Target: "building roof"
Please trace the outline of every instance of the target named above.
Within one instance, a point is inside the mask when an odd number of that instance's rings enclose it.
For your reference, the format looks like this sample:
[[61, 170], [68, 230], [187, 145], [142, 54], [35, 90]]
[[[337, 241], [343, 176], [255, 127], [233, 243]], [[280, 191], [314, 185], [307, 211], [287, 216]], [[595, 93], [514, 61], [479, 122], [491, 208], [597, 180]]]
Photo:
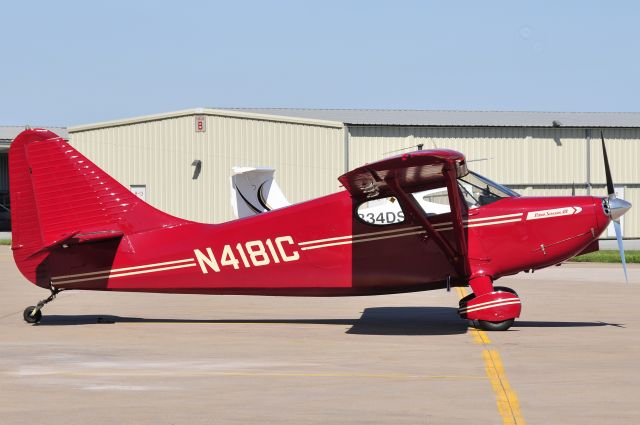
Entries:
[[[0, 141], [11, 142], [21, 131], [25, 130], [25, 126], [0, 126]], [[68, 133], [66, 128], [62, 127], [43, 127], [55, 133], [59, 136], [65, 139], [68, 139]], [[33, 128], [39, 128], [39, 126], [30, 126]]]
[[[417, 110], [347, 109], [307, 109], [285, 108], [195, 108], [190, 109], [75, 126], [68, 128], [49, 128], [67, 139], [69, 133], [133, 124], [192, 115], [215, 115], [258, 120], [294, 123], [339, 128], [345, 124], [351, 126], [416, 126], [439, 127], [534, 127], [605, 128], [609, 127], [628, 128], [640, 128], [640, 112], [546, 112], [488, 111], [439, 111]], [[14, 129], [16, 136], [23, 127], [0, 127], [0, 141], [6, 129]]]
[[487, 127], [578, 127], [588, 128], [613, 127], [624, 127], [629, 128], [640, 127], [640, 112], [563, 112], [465, 111], [355, 109], [317, 109], [273, 108], [225, 108], [230, 110], [261, 114], [325, 120], [342, 122], [348, 125], [413, 126], [431, 126], [435, 127], [460, 126]]
[[98, 129], [129, 125], [175, 118], [187, 116], [206, 115], [218, 116], [265, 121], [293, 123], [334, 128], [343, 128], [343, 123], [322, 119], [299, 117], [288, 115], [267, 114], [252, 112], [248, 110], [220, 109], [200, 108], [189, 109], [135, 117], [101, 122], [90, 124], [72, 126], [68, 128], [69, 133], [73, 133]]

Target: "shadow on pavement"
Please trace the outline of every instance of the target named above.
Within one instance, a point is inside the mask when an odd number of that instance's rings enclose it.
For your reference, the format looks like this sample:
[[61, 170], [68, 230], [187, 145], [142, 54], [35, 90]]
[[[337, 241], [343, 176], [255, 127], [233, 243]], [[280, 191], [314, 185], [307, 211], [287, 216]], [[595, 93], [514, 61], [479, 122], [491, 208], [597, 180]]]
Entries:
[[468, 330], [468, 322], [458, 316], [457, 308], [447, 307], [379, 307], [365, 309], [360, 319], [356, 321], [346, 333], [353, 334], [378, 335], [442, 335], [463, 334]]
[[[60, 326], [128, 323], [201, 324], [260, 324], [327, 325], [350, 326], [346, 333], [350, 334], [371, 335], [447, 335], [462, 334], [468, 331], [468, 321], [459, 318], [456, 308], [448, 307], [378, 307], [365, 309], [360, 318], [355, 319], [202, 319], [145, 318], [139, 317], [127, 317], [111, 315], [44, 315], [38, 326]], [[521, 328], [559, 328], [611, 326], [616, 327], [624, 327], [624, 325], [601, 322], [515, 321], [512, 329]]]
[[573, 327], [596, 327], [607, 326], [623, 328], [626, 327], [622, 324], [608, 323], [599, 321], [595, 322], [569, 322], [547, 321], [522, 321], [516, 320], [514, 323], [513, 328], [517, 328], [519, 327], [524, 328], [529, 327], [533, 328], [537, 327], [542, 328], [549, 328], [564, 327], [568, 328]]
[[231, 324], [305, 324], [351, 326], [345, 333], [352, 334], [375, 335], [438, 335], [459, 334], [466, 333], [468, 326], [467, 321], [458, 317], [456, 308], [446, 307], [382, 307], [380, 308], [366, 308], [359, 319], [208, 319], [184, 319], [127, 317], [111, 315], [44, 315], [38, 326], [59, 326], [105, 324], [130, 323], [138, 323]]

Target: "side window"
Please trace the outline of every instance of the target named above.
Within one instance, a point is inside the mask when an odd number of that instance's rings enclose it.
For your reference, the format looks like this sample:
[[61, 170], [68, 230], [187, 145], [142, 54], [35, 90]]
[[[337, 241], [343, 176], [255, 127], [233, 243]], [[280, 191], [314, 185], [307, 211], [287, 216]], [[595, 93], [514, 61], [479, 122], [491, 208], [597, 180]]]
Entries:
[[404, 214], [399, 203], [395, 197], [387, 197], [368, 201], [361, 203], [357, 209], [357, 214], [360, 219], [368, 224], [381, 226], [395, 224], [403, 222], [405, 218]]
[[465, 202], [468, 208], [476, 208], [480, 205], [478, 201], [480, 193], [478, 188], [462, 180], [459, 180], [458, 183]]
[[427, 216], [437, 215], [451, 212], [449, 200], [447, 187], [442, 187], [440, 188], [432, 189], [420, 192], [413, 193], [414, 198], [416, 199]]

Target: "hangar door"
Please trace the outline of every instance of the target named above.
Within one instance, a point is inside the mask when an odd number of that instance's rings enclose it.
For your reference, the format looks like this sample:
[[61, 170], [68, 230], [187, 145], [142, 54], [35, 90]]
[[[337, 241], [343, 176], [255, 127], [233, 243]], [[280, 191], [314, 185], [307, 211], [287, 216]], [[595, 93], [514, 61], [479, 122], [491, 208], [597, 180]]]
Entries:
[[8, 152], [0, 152], [0, 192], [8, 192], [9, 188], [8, 177]]
[[9, 195], [9, 184], [8, 161], [8, 152], [0, 152], [0, 231], [5, 231], [10, 230]]

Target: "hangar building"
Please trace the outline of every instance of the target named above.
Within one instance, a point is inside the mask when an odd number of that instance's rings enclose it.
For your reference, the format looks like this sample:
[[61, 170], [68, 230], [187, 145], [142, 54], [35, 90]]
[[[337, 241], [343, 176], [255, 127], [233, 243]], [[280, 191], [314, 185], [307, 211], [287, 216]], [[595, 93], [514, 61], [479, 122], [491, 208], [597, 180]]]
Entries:
[[[154, 206], [180, 217], [203, 222], [221, 222], [233, 218], [230, 202], [230, 178], [232, 166], [267, 166], [275, 168], [277, 181], [290, 201], [298, 202], [340, 190], [337, 177], [351, 168], [421, 146], [425, 149], [436, 147], [459, 150], [466, 155], [470, 168], [525, 195], [606, 194], [605, 181], [599, 131], [605, 134], [614, 182], [624, 198], [640, 208], [640, 175], [636, 163], [640, 155], [640, 113], [478, 112], [462, 111], [275, 109], [193, 109], [72, 127], [68, 129], [70, 142], [83, 153]], [[624, 218], [623, 229], [625, 238], [640, 238], [640, 221], [633, 211]], [[200, 173], [194, 173], [197, 160], [201, 163]]]
[[[19, 133], [26, 128], [23, 126], [0, 126], [0, 231], [5, 231], [10, 230], [10, 216], [9, 211], [10, 207], [9, 190], [8, 150], [12, 141]], [[47, 127], [52, 131], [64, 138], [67, 139], [68, 135], [65, 128], [55, 127]]]

